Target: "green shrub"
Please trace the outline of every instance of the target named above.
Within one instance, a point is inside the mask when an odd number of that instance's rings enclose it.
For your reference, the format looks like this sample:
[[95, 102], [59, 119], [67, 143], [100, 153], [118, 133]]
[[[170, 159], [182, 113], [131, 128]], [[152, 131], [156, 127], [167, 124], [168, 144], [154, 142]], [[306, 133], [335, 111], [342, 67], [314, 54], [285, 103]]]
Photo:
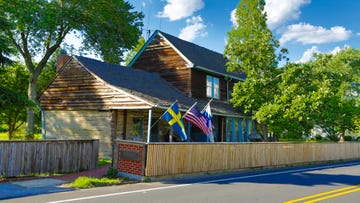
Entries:
[[143, 180], [143, 182], [148, 183], [152, 182], [151, 181], [151, 178], [147, 177]]
[[315, 137], [316, 140], [322, 140], [322, 136], [320, 134], [316, 134]]
[[117, 169], [110, 167], [107, 172], [106, 171], [105, 177], [110, 178], [117, 178], [118, 177], [118, 173]]
[[351, 136], [344, 136], [344, 140], [347, 141], [352, 141], [353, 139], [353, 137]]

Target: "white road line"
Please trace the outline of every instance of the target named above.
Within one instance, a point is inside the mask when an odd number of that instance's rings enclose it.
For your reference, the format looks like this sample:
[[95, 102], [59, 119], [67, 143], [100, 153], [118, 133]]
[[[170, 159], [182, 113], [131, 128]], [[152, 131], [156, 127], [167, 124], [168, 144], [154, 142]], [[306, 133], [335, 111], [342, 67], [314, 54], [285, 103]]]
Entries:
[[188, 186], [193, 184], [180, 184], [182, 185], [177, 185], [171, 186], [161, 187], [146, 189], [130, 191], [125, 192], [113, 193], [108, 194], [91, 196], [78, 198], [61, 200], [48, 202], [49, 203], [55, 203], [70, 202], [83, 200], [99, 198], [103, 197], [107, 197], [121, 195], [137, 193], [141, 193], [150, 191], [154, 191], [166, 189], [176, 188]]
[[221, 182], [237, 180], [246, 179], [250, 178], [268, 176], [273, 175], [284, 174], [288, 173], [301, 172], [315, 170], [331, 168], [338, 167], [350, 166], [355, 165], [359, 165], [360, 163], [360, 162], [354, 162], [345, 164], [340, 164], [325, 166], [315, 167], [309, 168], [299, 169], [284, 171], [275, 172], [260, 174], [252, 175], [237, 177], [220, 179], [207, 181], [196, 182], [187, 184], [183, 184], [170, 186], [159, 187], [147, 189], [129, 191], [125, 192], [113, 193], [108, 194], [91, 196], [78, 198], [68, 199], [55, 201], [47, 202], [48, 203], [56, 203], [71, 202], [83, 200], [99, 198], [104, 197], [108, 197], [113, 196], [130, 194], [137, 193], [141, 193], [145, 192], [161, 190], [168, 189], [184, 187], [193, 185], [198, 184], [204, 184]]

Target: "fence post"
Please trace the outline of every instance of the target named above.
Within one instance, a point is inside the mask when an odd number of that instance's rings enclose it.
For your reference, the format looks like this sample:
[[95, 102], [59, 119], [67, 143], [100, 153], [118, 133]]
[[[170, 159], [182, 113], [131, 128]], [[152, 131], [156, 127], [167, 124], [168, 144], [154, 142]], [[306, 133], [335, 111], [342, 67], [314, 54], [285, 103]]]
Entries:
[[119, 168], [118, 167], [118, 163], [119, 149], [119, 144], [116, 140], [113, 144], [113, 151], [114, 149], [113, 154], [112, 161], [112, 165], [111, 167], [115, 169]]

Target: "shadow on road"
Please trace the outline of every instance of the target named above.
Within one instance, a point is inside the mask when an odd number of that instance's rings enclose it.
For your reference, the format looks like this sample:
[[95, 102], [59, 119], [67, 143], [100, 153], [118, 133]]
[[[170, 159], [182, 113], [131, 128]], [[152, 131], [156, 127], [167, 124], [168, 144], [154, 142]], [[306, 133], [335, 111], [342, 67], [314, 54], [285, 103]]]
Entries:
[[197, 176], [192, 176], [178, 177], [160, 181], [161, 183], [176, 184], [185, 184], [189, 183], [208, 184], [229, 184], [242, 182], [246, 183], [277, 184], [289, 184], [303, 186], [330, 185], [342, 184], [347, 185], [351, 185], [360, 184], [360, 172], [354, 175], [346, 174], [348, 172], [347, 168], [353, 166], [360, 166], [360, 162], [354, 162], [344, 162], [332, 164], [319, 164], [300, 167], [291, 167], [271, 169], [257, 169], [234, 172], [225, 173], [209, 174]]

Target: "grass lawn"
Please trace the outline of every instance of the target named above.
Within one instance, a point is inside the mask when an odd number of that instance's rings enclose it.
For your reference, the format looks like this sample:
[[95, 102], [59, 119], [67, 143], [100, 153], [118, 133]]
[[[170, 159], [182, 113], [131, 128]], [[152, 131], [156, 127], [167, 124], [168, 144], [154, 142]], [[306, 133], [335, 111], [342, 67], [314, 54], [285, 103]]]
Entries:
[[[89, 188], [101, 186], [117, 185], [125, 183], [129, 181], [129, 179], [125, 177], [119, 177], [117, 176], [118, 172], [117, 170], [113, 168], [109, 168], [109, 169], [106, 173], [102, 178], [90, 177], [85, 176], [81, 176], [75, 179], [72, 183], [68, 184], [68, 186], [82, 189], [85, 188]], [[112, 161], [110, 160], [112, 159], [100, 158], [98, 164], [99, 167], [102, 164], [107, 164]]]
[[112, 163], [112, 159], [110, 158], [106, 158], [100, 157], [98, 161], [98, 167], [104, 166]]
[[[12, 140], [25, 140], [25, 133], [23, 133], [17, 132], [15, 136], [14, 136]], [[8, 133], [9, 132], [0, 132], [0, 140], [9, 140]], [[38, 133], [39, 134], [34, 134], [35, 141], [36, 140], [40, 140], [42, 139], [42, 135]]]
[[85, 188], [89, 188], [101, 186], [106, 186], [120, 184], [127, 180], [128, 179], [122, 178], [118, 178], [112, 179], [104, 177], [105, 178], [96, 178], [83, 176], [79, 176], [75, 181], [70, 184], [72, 188], [73, 187], [82, 189]]

